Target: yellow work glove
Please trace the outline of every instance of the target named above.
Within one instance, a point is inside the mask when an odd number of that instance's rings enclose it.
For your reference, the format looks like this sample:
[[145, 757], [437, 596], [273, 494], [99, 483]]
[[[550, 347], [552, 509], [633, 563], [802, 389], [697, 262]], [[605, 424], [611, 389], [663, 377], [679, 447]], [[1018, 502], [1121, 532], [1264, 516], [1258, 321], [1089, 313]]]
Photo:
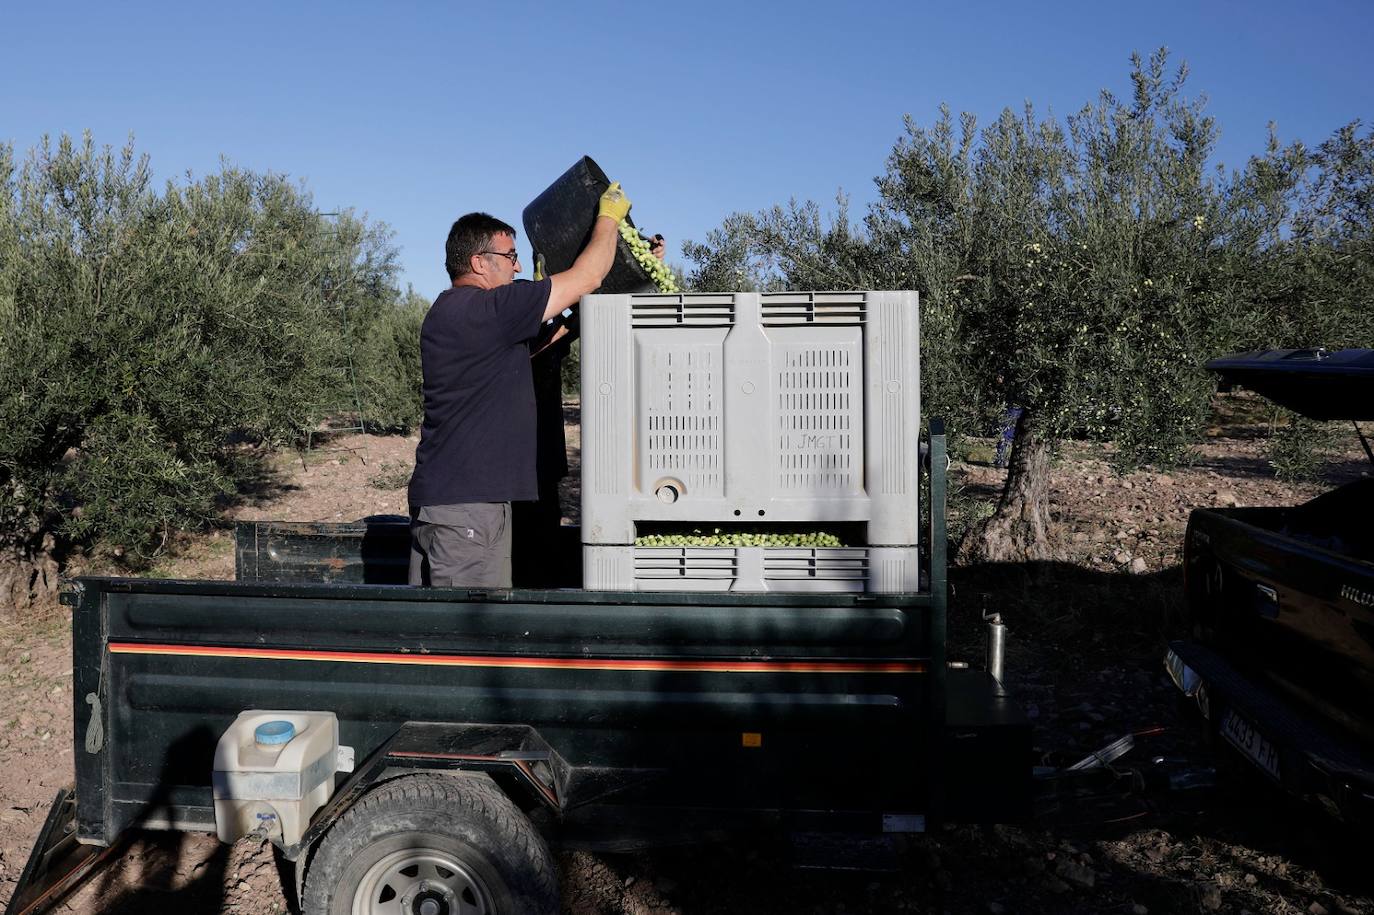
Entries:
[[535, 253], [535, 264], [533, 276], [534, 281], [540, 281], [546, 278], [544, 255]]
[[600, 198], [598, 215], [608, 217], [618, 224], [625, 218], [631, 208], [631, 201], [625, 195], [618, 182], [613, 182]]

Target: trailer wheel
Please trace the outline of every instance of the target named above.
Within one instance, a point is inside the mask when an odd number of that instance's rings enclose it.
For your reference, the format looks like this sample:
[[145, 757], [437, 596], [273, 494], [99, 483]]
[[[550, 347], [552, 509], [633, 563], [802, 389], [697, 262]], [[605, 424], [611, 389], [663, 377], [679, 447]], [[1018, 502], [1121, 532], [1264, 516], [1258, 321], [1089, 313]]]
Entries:
[[307, 915], [551, 915], [559, 910], [554, 862], [545, 842], [524, 815], [486, 775], [421, 774], [395, 779], [366, 794], [344, 814], [322, 839], [305, 875], [303, 909]]

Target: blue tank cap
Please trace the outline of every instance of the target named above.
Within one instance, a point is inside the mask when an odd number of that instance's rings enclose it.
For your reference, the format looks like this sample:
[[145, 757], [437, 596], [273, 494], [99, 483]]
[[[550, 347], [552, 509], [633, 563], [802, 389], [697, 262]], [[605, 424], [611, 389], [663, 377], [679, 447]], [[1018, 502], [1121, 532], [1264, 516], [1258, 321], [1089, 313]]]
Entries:
[[254, 732], [255, 742], [260, 745], [271, 746], [286, 744], [295, 736], [295, 727], [291, 722], [284, 720], [274, 720], [259, 725]]

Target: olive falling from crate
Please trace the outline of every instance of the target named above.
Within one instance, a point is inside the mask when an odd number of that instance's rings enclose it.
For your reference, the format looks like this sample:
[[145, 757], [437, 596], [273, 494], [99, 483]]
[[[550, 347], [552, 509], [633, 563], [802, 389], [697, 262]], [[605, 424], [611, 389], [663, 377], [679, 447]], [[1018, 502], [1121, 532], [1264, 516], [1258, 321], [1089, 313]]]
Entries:
[[[919, 374], [918, 301], [915, 291], [595, 295], [582, 303], [582, 531], [585, 586], [593, 589], [692, 590], [917, 591]], [[775, 543], [772, 531], [846, 532], [845, 546], [740, 546], [741, 539]], [[646, 546], [646, 532], [722, 533], [721, 546]]]

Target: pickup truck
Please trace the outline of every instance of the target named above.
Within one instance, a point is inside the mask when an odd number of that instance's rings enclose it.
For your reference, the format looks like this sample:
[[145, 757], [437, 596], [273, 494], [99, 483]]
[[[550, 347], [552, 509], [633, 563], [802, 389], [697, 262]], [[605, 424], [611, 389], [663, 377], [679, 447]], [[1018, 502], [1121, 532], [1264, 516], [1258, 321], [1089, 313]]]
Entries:
[[[260, 828], [295, 868], [298, 897], [306, 913], [545, 913], [559, 910], [551, 847], [615, 848], [716, 838], [725, 833], [821, 836], [836, 850], [924, 829], [940, 821], [1010, 821], [1029, 815], [1032, 770], [1030, 725], [996, 679], [984, 671], [950, 667], [946, 660], [945, 451], [943, 427], [932, 421], [925, 465], [931, 520], [920, 590], [907, 593], [732, 593], [423, 589], [393, 583], [405, 555], [404, 521], [332, 527], [255, 524], [240, 531], [237, 582], [76, 578], [64, 595], [73, 619], [76, 788], [59, 796], [6, 913], [32, 915], [49, 908], [131, 830], [197, 830], [225, 835], [217, 745], [246, 709], [324, 715], [337, 722], [338, 757], [322, 757], [333, 791], [295, 833], [267, 806], [257, 808]], [[267, 798], [283, 785], [258, 778]]]
[[[1193, 638], [1171, 643], [1165, 665], [1178, 689], [1195, 704], [1208, 725], [1272, 782], [1352, 823], [1368, 827], [1374, 820], [1374, 529], [1374, 479], [1367, 475], [1296, 507], [1199, 508], [1191, 513], [1185, 539], [1184, 576]], [[1374, 419], [1374, 349], [1274, 350], [1243, 353], [1211, 361], [1207, 366], [1227, 384], [1247, 387], [1292, 410], [1317, 420], [1351, 420], [1372, 464], [1374, 453], [1357, 423]]]

